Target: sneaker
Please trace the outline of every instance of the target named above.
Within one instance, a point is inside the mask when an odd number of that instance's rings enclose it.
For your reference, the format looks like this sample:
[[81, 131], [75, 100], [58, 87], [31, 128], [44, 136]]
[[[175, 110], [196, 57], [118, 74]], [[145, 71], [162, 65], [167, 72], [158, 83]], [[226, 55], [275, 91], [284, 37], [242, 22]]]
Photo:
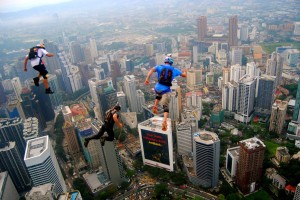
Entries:
[[155, 106], [153, 106], [152, 111], [154, 114], [158, 114], [157, 107]]
[[37, 77], [33, 78], [33, 79], [35, 86], [39, 86], [39, 79], [40, 81], [39, 77]]
[[85, 137], [84, 146], [87, 148], [89, 141], [89, 140], [90, 139], [86, 138]]
[[101, 137], [100, 140], [102, 146], [106, 145], [105, 144], [105, 140], [107, 140], [103, 137]]
[[162, 125], [162, 130], [165, 131], [167, 130], [167, 122], [163, 122]]
[[53, 94], [55, 92], [51, 90], [50, 87], [44, 91], [46, 92], [44, 93], [49, 94]]

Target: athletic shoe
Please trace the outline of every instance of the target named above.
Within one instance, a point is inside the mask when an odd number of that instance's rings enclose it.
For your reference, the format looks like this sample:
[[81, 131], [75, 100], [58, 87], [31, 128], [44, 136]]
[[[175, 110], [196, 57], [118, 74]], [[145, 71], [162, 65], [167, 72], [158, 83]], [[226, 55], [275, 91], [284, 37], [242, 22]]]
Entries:
[[107, 140], [103, 137], [101, 137], [100, 140], [102, 146], [106, 145], [105, 144], [105, 140]]
[[167, 122], [163, 122], [162, 125], [162, 130], [165, 131], [167, 130]]
[[90, 139], [86, 138], [85, 137], [84, 146], [87, 148], [89, 141], [89, 140]]
[[152, 111], [154, 114], [158, 114], [157, 107], [155, 106], [153, 106]]
[[39, 77], [37, 77], [33, 78], [33, 79], [35, 86], [39, 86], [39, 79], [40, 81]]
[[51, 90], [50, 87], [44, 91], [46, 92], [44, 93], [49, 94], [53, 94], [55, 92]]

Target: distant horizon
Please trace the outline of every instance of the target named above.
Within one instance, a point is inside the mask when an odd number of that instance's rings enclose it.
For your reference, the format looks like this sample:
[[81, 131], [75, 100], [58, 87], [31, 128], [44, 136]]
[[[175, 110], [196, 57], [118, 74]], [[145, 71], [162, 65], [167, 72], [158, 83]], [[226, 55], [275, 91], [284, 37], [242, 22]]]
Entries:
[[0, 3], [0, 13], [10, 13], [17, 12], [34, 8], [42, 6], [58, 4], [71, 1], [73, 0], [55, 0], [47, 1], [43, 1], [25, 0], [27, 1], [21, 0], [1, 0]]

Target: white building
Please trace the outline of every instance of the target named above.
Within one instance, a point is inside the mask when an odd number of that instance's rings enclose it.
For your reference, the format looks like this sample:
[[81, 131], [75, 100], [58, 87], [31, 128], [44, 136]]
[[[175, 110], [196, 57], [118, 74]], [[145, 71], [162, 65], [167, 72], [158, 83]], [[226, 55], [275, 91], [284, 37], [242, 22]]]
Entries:
[[239, 64], [235, 64], [237, 65], [232, 65], [230, 68], [230, 79], [228, 80], [232, 81], [237, 82], [235, 83], [239, 82], [240, 78], [244, 76], [246, 72], [243, 67]]
[[227, 149], [226, 160], [226, 166], [227, 172], [231, 175], [229, 176], [234, 177], [236, 176], [237, 164], [237, 163], [239, 159], [239, 151], [240, 147], [238, 145], [237, 147], [229, 148]]
[[27, 144], [24, 159], [26, 165], [34, 186], [39, 186], [47, 183], [51, 183], [55, 184], [54, 193], [58, 194], [59, 193], [66, 192], [66, 185], [63, 177], [56, 157], [48, 136], [44, 136], [42, 137], [36, 138], [28, 141]]
[[39, 123], [37, 118], [35, 117], [32, 117], [25, 119], [23, 123], [23, 136], [25, 141], [27, 141], [38, 137], [40, 131], [39, 128]]
[[143, 111], [143, 107], [141, 106], [145, 105], [145, 100], [144, 93], [140, 90], [138, 90], [136, 91], [137, 95], [137, 101], [138, 113], [142, 113]]
[[122, 91], [118, 92], [117, 91], [117, 96], [118, 102], [121, 107], [121, 112], [126, 112], [127, 110], [126, 100], [126, 96], [124, 92]]
[[95, 60], [98, 56], [97, 44], [95, 39], [94, 38], [90, 38], [89, 42], [90, 44], [90, 50], [92, 59]]
[[22, 100], [21, 99], [20, 95], [22, 90], [22, 85], [19, 77], [14, 77], [11, 81], [15, 95], [17, 96], [18, 100]]
[[279, 53], [273, 52], [270, 59], [267, 60], [266, 74], [272, 76], [276, 76], [275, 87], [276, 87], [280, 84], [282, 76], [283, 64], [283, 59], [281, 55]]
[[233, 48], [231, 54], [231, 65], [235, 65], [237, 64], [242, 65], [242, 49], [238, 48]]
[[198, 63], [198, 46], [193, 46], [193, 62], [194, 64]]
[[188, 122], [180, 122], [176, 127], [177, 145], [177, 151], [179, 155], [189, 155], [192, 151], [192, 131], [191, 124]]
[[125, 93], [126, 94], [129, 106], [131, 112], [138, 112], [137, 92], [136, 88], [135, 77], [134, 75], [127, 75], [124, 77], [124, 81]]

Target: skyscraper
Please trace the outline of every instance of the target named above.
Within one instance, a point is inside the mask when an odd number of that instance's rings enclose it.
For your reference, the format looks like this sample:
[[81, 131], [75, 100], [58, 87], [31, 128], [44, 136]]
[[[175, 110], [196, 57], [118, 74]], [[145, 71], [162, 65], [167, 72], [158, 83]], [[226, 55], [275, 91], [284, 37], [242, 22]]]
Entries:
[[23, 136], [25, 141], [27, 141], [31, 139], [37, 138], [39, 135], [41, 130], [39, 128], [38, 119], [34, 117], [30, 117], [30, 118], [25, 119], [23, 123], [24, 128], [23, 131]]
[[135, 91], [137, 92], [137, 101], [138, 105], [137, 103], [138, 109], [138, 113], [142, 113], [143, 111], [143, 110], [142, 106], [145, 105], [145, 100], [144, 93], [140, 90]]
[[3, 171], [7, 171], [11, 178], [18, 192], [23, 192], [31, 188], [32, 184], [30, 177], [25, 164], [22, 156], [19, 152], [18, 148], [16, 146], [16, 142], [3, 142], [1, 143], [0, 144], [0, 170]]
[[198, 41], [203, 41], [207, 34], [207, 20], [206, 16], [200, 16], [197, 20], [197, 29]]
[[0, 104], [2, 104], [6, 102], [6, 97], [4, 89], [1, 80], [0, 83]]
[[94, 38], [90, 38], [89, 43], [90, 41], [90, 50], [92, 59], [95, 60], [98, 56], [97, 44], [95, 39]]
[[80, 154], [80, 148], [75, 131], [75, 128], [71, 122], [66, 121], [63, 126], [62, 129], [68, 145], [69, 154], [73, 157], [74, 160], [78, 159]]
[[7, 171], [0, 173], [0, 189], [1, 193], [0, 196], [1, 200], [19, 200], [19, 198], [20, 198], [15, 186], [12, 181], [12, 180]]
[[236, 182], [239, 188], [244, 194], [248, 194], [258, 190], [261, 184], [261, 181], [263, 173], [262, 171], [263, 167], [263, 161], [264, 157], [265, 147], [264, 143], [260, 140], [258, 138], [254, 137], [249, 139], [243, 140], [239, 142], [240, 149], [239, 154], [239, 160], [237, 166]]
[[216, 133], [211, 132], [202, 130], [194, 134], [193, 139], [193, 153], [194, 167], [197, 179], [198, 185], [205, 187], [213, 187], [217, 186], [219, 178], [219, 168], [220, 146], [220, 141]]
[[237, 32], [238, 28], [238, 19], [237, 15], [233, 16], [230, 16], [229, 21], [229, 32], [228, 43], [230, 47], [237, 46], [238, 44]]
[[60, 90], [57, 78], [57, 76], [52, 74], [49, 74], [48, 76], [48, 80], [50, 88], [54, 91], [56, 92], [51, 95], [50, 96], [50, 100], [53, 107], [54, 108], [55, 108], [60, 105], [61, 105], [62, 101], [60, 93]]
[[255, 109], [258, 112], [263, 113], [270, 114], [272, 103], [274, 102], [275, 92], [275, 81], [276, 77], [263, 74], [260, 78], [259, 76], [258, 87], [258, 92], [256, 100]]
[[296, 96], [296, 100], [294, 110], [293, 117], [293, 121], [297, 121], [295, 122], [300, 123], [300, 111], [299, 113], [300, 109], [300, 81], [298, 81], [298, 84]]
[[193, 46], [193, 62], [194, 64], [198, 63], [198, 46]]
[[188, 122], [182, 122], [178, 124], [176, 128], [177, 144], [177, 153], [180, 155], [187, 155], [191, 153], [193, 151], [192, 146], [192, 133], [191, 124]]
[[276, 88], [279, 84], [280, 85], [282, 77], [283, 64], [283, 60], [280, 54], [275, 52], [273, 52], [270, 59], [267, 60], [266, 75], [276, 76], [275, 86]]
[[242, 49], [238, 48], [232, 48], [231, 55], [231, 65], [235, 65], [237, 64], [241, 66], [242, 66]]
[[247, 41], [248, 39], [248, 26], [244, 24], [244, 25], [241, 26], [240, 31], [240, 40], [243, 41]]
[[135, 76], [133, 75], [127, 75], [125, 76], [124, 77], [124, 82], [125, 94], [126, 94], [129, 106], [131, 112], [138, 112], [137, 99], [136, 85], [135, 80]]
[[277, 134], [281, 134], [282, 130], [284, 125], [285, 119], [288, 103], [287, 101], [275, 100], [274, 105], [273, 103], [272, 108], [270, 120], [269, 131], [273, 131], [277, 133]]
[[26, 152], [24, 158], [24, 160], [28, 170], [33, 183], [33, 186], [37, 186], [42, 185], [47, 183], [51, 183], [55, 184], [54, 192], [57, 194], [59, 193], [66, 192], [66, 185], [63, 177], [56, 157], [50, 141], [48, 136], [45, 136], [37, 138], [28, 141], [27, 143]]
[[22, 119], [18, 118], [10, 119], [3, 118], [1, 119], [0, 120], [0, 141], [3, 142], [7, 142], [12, 141], [16, 142], [16, 145], [22, 157], [24, 156], [26, 145], [25, 141], [23, 137], [23, 126]]
[[14, 92], [18, 100], [21, 100], [20, 93], [21, 95], [22, 87], [21, 82], [19, 77], [15, 77], [11, 80]]
[[118, 102], [121, 107], [121, 112], [125, 112], [127, 111], [126, 98], [125, 93], [122, 91], [118, 92], [117, 91], [117, 96]]

